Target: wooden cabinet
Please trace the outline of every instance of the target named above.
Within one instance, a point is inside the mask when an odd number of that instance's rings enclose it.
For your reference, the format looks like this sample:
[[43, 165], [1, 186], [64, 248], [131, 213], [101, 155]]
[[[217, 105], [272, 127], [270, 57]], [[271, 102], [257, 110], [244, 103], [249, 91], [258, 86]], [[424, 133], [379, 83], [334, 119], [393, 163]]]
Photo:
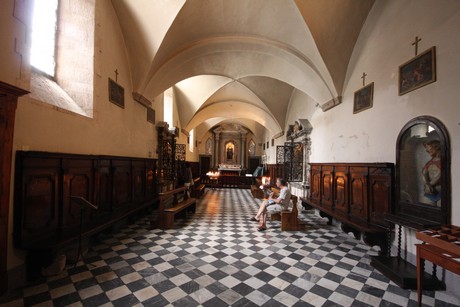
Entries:
[[333, 217], [342, 223], [342, 229], [353, 232], [357, 237], [364, 233], [364, 240], [371, 245], [378, 244], [381, 248], [381, 253], [385, 253], [389, 247], [385, 238], [386, 226], [384, 220], [384, 215], [391, 212], [393, 197], [394, 164], [390, 163], [311, 163], [310, 174], [310, 191], [307, 203], [320, 211], [321, 216], [327, 216], [331, 221]]

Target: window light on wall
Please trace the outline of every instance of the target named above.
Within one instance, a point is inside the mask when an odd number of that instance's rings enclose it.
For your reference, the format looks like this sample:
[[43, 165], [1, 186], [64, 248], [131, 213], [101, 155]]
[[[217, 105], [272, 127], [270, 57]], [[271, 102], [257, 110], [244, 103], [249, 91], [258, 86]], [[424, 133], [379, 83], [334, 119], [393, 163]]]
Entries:
[[189, 138], [190, 142], [189, 143], [189, 148], [190, 152], [193, 152], [194, 142], [194, 129], [192, 129], [189, 134]]
[[173, 128], [173, 91], [171, 87], [164, 92], [164, 121], [168, 123], [169, 127], [169, 128]]
[[33, 6], [32, 29], [31, 60], [31, 65], [49, 75], [53, 77], [55, 76], [55, 51], [56, 47], [55, 40], [56, 39], [58, 0], [35, 0]]

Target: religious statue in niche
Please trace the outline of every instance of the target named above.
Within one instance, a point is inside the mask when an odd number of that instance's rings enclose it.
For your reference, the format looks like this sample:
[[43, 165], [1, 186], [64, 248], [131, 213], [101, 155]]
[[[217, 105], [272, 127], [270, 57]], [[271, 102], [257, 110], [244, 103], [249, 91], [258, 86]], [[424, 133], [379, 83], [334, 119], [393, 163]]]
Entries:
[[232, 160], [233, 158], [233, 149], [232, 147], [228, 147], [227, 150], [227, 160]]
[[400, 148], [400, 159], [401, 163], [400, 168], [400, 197], [403, 202], [410, 204], [420, 203], [433, 206], [440, 207], [442, 195], [441, 186], [442, 171], [441, 164], [441, 153], [440, 136], [434, 128], [425, 124], [418, 124], [411, 127], [403, 137], [403, 142]]
[[296, 122], [295, 120], [295, 123], [293, 127], [293, 132], [295, 136], [302, 128], [297, 120]]
[[424, 184], [424, 196], [429, 199], [434, 206], [441, 198], [441, 177], [440, 142], [437, 140], [432, 140], [424, 143], [425, 151], [430, 155], [431, 159], [425, 164], [422, 170], [422, 176]]
[[234, 157], [234, 144], [232, 143], [228, 143], [226, 146], [226, 160], [229, 161], [233, 161]]
[[299, 121], [295, 121], [294, 125], [289, 125], [289, 127], [287, 133], [287, 137], [290, 137], [292, 139], [296, 137], [298, 133], [302, 130], [302, 126], [300, 125]]

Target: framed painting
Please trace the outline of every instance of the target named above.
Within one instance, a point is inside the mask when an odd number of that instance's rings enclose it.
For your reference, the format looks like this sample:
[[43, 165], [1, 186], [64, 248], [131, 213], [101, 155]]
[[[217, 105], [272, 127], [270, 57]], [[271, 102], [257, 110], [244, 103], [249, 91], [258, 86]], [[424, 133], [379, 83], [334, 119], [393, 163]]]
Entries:
[[118, 84], [113, 80], [109, 78], [108, 82], [109, 96], [109, 101], [113, 103], [122, 108], [124, 108], [124, 88]]
[[353, 112], [354, 114], [370, 108], [373, 106], [373, 98], [374, 84], [373, 82], [369, 84], [360, 89], [354, 93], [354, 97]]
[[399, 82], [398, 87], [400, 96], [436, 81], [436, 65], [435, 46], [427, 50], [415, 57], [409, 61], [399, 66]]

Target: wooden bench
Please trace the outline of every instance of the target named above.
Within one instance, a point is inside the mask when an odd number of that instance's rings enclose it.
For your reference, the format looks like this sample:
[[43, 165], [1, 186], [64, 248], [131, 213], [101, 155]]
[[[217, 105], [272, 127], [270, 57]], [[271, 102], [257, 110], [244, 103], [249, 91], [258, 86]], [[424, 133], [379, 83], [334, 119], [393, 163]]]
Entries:
[[255, 198], [262, 199], [264, 198], [264, 194], [263, 190], [261, 190], [259, 186], [253, 185], [251, 185], [251, 193], [254, 199]]
[[192, 197], [196, 198], [200, 198], [204, 195], [205, 191], [206, 185], [201, 183], [201, 179], [202, 178], [198, 177], [194, 179], [194, 184], [192, 188], [191, 195]]
[[174, 225], [174, 221], [175, 215], [181, 213], [185, 215], [187, 211], [195, 212], [197, 198], [189, 197], [187, 192], [189, 187], [184, 186], [168, 191], [159, 194], [159, 198], [158, 219], [159, 228], [164, 229], [171, 229]]
[[[281, 221], [281, 231], [295, 231], [303, 229], [302, 225], [298, 219], [298, 214], [297, 203], [298, 199], [296, 195], [291, 195], [292, 210], [283, 210], [278, 213], [272, 213], [269, 220], [274, 221], [278, 220]], [[271, 189], [274, 193], [279, 194], [280, 189], [273, 187]]]
[[260, 178], [255, 178], [255, 184], [251, 185], [250, 190], [251, 188], [251, 193], [254, 199], [255, 198], [262, 199], [266, 197], [264, 194], [264, 192], [260, 187], [262, 184], [262, 182]]

